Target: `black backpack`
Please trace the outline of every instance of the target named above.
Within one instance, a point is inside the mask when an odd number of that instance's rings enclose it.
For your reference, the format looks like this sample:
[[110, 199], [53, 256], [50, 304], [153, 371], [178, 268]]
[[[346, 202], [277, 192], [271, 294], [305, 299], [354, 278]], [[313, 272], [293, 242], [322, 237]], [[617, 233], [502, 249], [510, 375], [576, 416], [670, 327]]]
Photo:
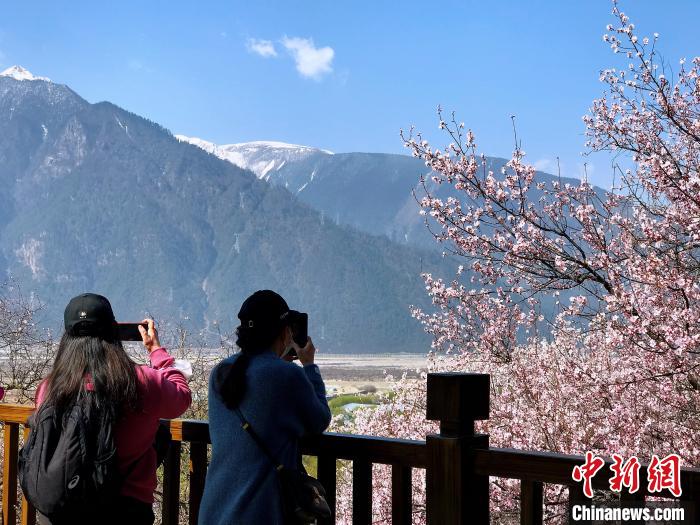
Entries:
[[41, 513], [53, 520], [75, 523], [79, 520], [88, 519], [102, 506], [111, 504], [117, 496], [122, 478], [118, 473], [116, 451], [113, 433], [113, 417], [95, 406], [92, 394], [84, 393], [60, 415], [54, 406], [42, 404], [30, 421], [31, 433], [19, 455], [19, 479], [24, 496]]

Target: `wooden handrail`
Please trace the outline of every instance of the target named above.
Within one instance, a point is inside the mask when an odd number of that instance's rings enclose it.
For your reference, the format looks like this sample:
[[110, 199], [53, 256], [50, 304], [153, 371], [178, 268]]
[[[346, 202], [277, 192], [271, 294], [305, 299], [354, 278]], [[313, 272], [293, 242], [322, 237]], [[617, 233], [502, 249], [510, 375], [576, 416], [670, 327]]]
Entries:
[[208, 422], [200, 420], [182, 419], [175, 419], [173, 420], [161, 420], [161, 423], [169, 426], [173, 441], [192, 442], [211, 444]]
[[4, 403], [0, 403], [0, 422], [7, 423], [26, 424], [28, 419], [34, 411], [35, 406], [29, 405], [14, 404]]
[[425, 441], [418, 441], [362, 435], [331, 433], [325, 433], [319, 436], [303, 438], [301, 444], [302, 453], [307, 455], [318, 456], [329, 454], [339, 459], [353, 460], [358, 459], [365, 459], [377, 464], [397, 465], [415, 468], [426, 468], [427, 462], [427, 451]]
[[[426, 456], [425, 441], [410, 440], [363, 435], [335, 433], [325, 433], [321, 435], [302, 438], [300, 445], [303, 454], [317, 456], [327, 454], [332, 454], [338, 459], [352, 460], [357, 458], [368, 459], [374, 463], [385, 464], [395, 464], [417, 468], [426, 468]], [[162, 420], [162, 423], [169, 427], [174, 441], [211, 444], [208, 422], [200, 420], [177, 420]], [[0, 409], [0, 421], [2, 416]]]
[[[574, 483], [571, 477], [573, 468], [585, 462], [585, 456], [536, 451], [527, 451], [516, 449], [500, 448], [476, 449], [474, 455], [475, 470], [482, 475], [561, 485], [570, 485]], [[681, 471], [681, 486], [683, 490], [683, 494], [680, 499], [691, 499], [694, 494], [700, 494], [700, 468], [684, 467]], [[593, 489], [610, 490], [608, 477], [602, 475], [591, 478]], [[639, 496], [647, 495], [646, 463], [640, 463], [640, 483]], [[605, 464], [603, 472], [610, 472], [609, 467], [614, 463], [610, 458], [604, 458]], [[661, 497], [674, 498], [668, 491], [655, 494]]]

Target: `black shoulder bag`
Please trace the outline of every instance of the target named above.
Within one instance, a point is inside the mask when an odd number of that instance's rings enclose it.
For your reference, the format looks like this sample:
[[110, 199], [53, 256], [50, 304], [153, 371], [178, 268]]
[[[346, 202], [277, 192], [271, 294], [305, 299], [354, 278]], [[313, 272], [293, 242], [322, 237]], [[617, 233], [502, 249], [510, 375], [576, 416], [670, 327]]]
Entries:
[[234, 408], [241, 421], [242, 428], [252, 439], [268, 459], [275, 470], [279, 485], [282, 503], [282, 507], [286, 522], [292, 524], [311, 524], [320, 519], [331, 519], [331, 511], [326, 500], [326, 491], [318, 480], [308, 475], [300, 461], [298, 469], [289, 469], [276, 460], [245, 418], [239, 408]]

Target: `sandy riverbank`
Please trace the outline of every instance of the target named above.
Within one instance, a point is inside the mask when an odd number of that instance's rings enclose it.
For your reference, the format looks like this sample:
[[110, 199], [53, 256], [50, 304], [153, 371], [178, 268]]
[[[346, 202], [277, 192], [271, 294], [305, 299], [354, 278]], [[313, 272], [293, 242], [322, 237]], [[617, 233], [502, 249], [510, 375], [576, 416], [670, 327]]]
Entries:
[[341, 393], [355, 393], [373, 388], [379, 391], [385, 391], [391, 388], [391, 382], [386, 380], [388, 374], [398, 379], [405, 372], [411, 377], [418, 377], [421, 371], [425, 371], [426, 365], [426, 355], [408, 354], [354, 355], [336, 355], [319, 353], [316, 357], [316, 361], [324, 378], [329, 392]]

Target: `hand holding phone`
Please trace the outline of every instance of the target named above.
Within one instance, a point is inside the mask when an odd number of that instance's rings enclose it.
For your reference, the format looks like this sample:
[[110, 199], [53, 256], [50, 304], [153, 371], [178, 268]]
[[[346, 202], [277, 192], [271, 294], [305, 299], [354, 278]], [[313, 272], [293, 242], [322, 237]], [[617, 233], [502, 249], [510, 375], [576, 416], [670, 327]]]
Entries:
[[304, 347], [298, 347], [296, 351], [298, 355], [299, 360], [302, 365], [309, 365], [314, 363], [315, 353], [315, 347], [311, 339], [312, 338], [307, 338], [306, 346], [305, 344]]
[[154, 321], [151, 319], [145, 319], [137, 326], [140, 333], [141, 339], [148, 352], [151, 353], [155, 349], [161, 347]]

